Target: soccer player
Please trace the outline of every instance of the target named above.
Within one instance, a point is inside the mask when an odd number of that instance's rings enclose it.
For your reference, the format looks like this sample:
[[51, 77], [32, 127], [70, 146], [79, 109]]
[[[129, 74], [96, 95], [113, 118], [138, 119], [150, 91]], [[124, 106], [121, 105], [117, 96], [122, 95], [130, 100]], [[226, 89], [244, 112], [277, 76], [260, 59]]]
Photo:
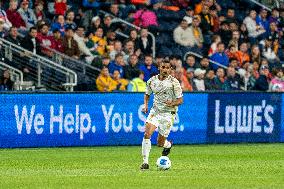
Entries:
[[144, 98], [144, 105], [143, 112], [146, 113], [148, 112], [148, 104], [150, 96], [153, 92], [154, 96], [154, 102], [146, 121], [145, 130], [144, 136], [142, 144], [142, 149], [143, 163], [140, 168], [142, 170], [149, 169], [149, 165], [148, 161], [151, 148], [151, 137], [156, 128], [158, 128], [158, 132], [157, 145], [164, 148], [162, 152], [162, 156], [167, 156], [170, 152], [173, 142], [166, 140], [169, 134], [172, 126], [174, 122], [177, 111], [179, 105], [183, 103], [183, 96], [181, 87], [179, 82], [177, 79], [170, 75], [172, 68], [170, 62], [164, 60], [159, 66], [159, 74], [150, 78], [148, 81]]

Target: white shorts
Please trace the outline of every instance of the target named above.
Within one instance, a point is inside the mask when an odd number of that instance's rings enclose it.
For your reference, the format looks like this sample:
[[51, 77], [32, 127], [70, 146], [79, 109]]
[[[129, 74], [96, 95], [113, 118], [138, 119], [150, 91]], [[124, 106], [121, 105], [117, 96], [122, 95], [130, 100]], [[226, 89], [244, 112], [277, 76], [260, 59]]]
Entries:
[[149, 123], [157, 127], [158, 129], [159, 134], [165, 137], [169, 137], [168, 136], [171, 130], [172, 125], [173, 126], [176, 114], [173, 114], [169, 112], [165, 113], [156, 113], [152, 108], [147, 118], [146, 123]]

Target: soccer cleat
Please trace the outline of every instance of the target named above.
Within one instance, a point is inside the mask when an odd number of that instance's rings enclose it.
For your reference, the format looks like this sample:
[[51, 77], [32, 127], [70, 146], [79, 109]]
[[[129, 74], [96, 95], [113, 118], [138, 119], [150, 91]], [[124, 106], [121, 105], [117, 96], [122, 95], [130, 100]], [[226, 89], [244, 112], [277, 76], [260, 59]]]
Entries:
[[168, 141], [171, 143], [171, 147], [169, 148], [164, 148], [162, 152], [162, 156], [168, 156], [173, 145], [173, 141]]
[[141, 170], [145, 170], [149, 169], [149, 164], [143, 163], [140, 168]]

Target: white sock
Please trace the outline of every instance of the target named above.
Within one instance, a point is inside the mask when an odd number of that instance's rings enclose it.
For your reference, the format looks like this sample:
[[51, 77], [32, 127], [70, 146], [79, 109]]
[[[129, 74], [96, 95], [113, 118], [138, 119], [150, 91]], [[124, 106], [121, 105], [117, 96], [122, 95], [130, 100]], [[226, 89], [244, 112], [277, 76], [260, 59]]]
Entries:
[[149, 164], [148, 163], [149, 155], [151, 148], [151, 140], [149, 139], [144, 139], [143, 137], [142, 145], [142, 149], [143, 163]]
[[171, 144], [168, 140], [165, 140], [164, 146], [162, 147], [167, 148], [171, 148], [172, 145]]

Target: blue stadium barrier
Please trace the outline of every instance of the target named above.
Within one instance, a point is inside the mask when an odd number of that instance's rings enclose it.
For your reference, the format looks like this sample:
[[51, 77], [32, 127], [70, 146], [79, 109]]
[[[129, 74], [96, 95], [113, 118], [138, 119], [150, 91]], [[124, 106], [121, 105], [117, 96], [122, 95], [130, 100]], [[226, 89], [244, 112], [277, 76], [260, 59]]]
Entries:
[[[29, 147], [81, 146], [133, 145], [140, 145], [142, 140], [144, 129], [144, 122], [147, 115], [142, 113], [143, 98], [143, 94], [139, 93], [105, 93], [31, 94], [16, 94], [4, 93], [0, 95], [0, 148]], [[178, 115], [169, 138], [173, 139], [176, 144], [228, 143], [243, 142], [284, 142], [284, 134], [283, 119], [284, 115], [281, 111], [282, 106], [284, 106], [284, 100], [281, 94], [272, 93], [184, 93], [184, 104], [179, 108]], [[152, 140], [155, 144], [157, 134], [156, 132]]]

